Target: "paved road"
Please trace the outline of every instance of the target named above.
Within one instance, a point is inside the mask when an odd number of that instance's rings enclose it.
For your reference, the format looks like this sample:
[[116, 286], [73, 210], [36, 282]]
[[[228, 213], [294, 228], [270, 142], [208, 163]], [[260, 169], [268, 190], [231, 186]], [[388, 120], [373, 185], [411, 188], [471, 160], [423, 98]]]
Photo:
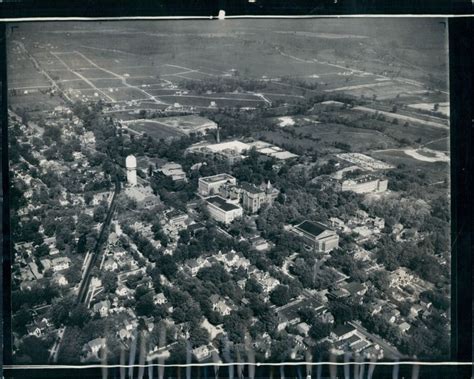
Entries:
[[50, 351], [49, 363], [50, 362], [51, 362], [55, 363], [57, 360], [60, 344], [61, 346], [62, 339], [64, 335], [65, 328], [61, 328], [58, 332], [58, 339], [53, 346]]
[[108, 210], [105, 222], [103, 224], [98, 238], [95, 247], [91, 253], [91, 257], [85, 270], [84, 278], [81, 282], [77, 302], [80, 303], [85, 303], [89, 289], [91, 278], [91, 273], [92, 269], [95, 265], [102, 249], [103, 244], [107, 239], [108, 234], [107, 232], [114, 212], [116, 207], [115, 201], [118, 194], [120, 190], [120, 186], [117, 180], [116, 185], [115, 192]]

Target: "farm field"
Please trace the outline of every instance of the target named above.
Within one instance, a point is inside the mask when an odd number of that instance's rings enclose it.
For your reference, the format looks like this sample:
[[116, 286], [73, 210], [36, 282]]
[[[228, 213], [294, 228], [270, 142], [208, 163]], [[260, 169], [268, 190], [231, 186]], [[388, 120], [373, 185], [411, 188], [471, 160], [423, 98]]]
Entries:
[[322, 88], [326, 90], [335, 90], [338, 88], [352, 86], [364, 85], [371, 84], [379, 85], [383, 83], [391, 83], [390, 80], [383, 80], [379, 77], [374, 75], [365, 75], [353, 73], [350, 71], [340, 71], [340, 72], [323, 75], [315, 79], [315, 81], [321, 83]]
[[137, 89], [125, 87], [120, 87], [122, 88], [114, 89], [112, 93], [107, 94], [117, 101], [129, 101], [134, 100], [145, 99], [149, 98], [147, 95]]
[[238, 98], [234, 99], [230, 97], [220, 97], [219, 95], [215, 97], [206, 97], [195, 95], [167, 95], [158, 97], [160, 100], [171, 104], [176, 103], [182, 105], [204, 107], [209, 107], [211, 100], [215, 102], [217, 107], [256, 107], [265, 103], [262, 99], [257, 100], [240, 99]]
[[93, 88], [90, 84], [81, 79], [77, 77], [77, 79], [60, 82], [59, 83], [62, 88], [68, 88], [76, 90], [90, 89]]
[[371, 114], [377, 113], [386, 117], [390, 119], [396, 119], [402, 122], [416, 123], [421, 124], [428, 127], [433, 127], [447, 130], [448, 126], [439, 122], [432, 121], [426, 120], [427, 116], [421, 116], [418, 118], [411, 116], [401, 114], [397, 113], [382, 111], [375, 109], [367, 107], [362, 106], [358, 106], [351, 109], [364, 112]]
[[146, 85], [151, 87], [168, 85], [170, 84], [161, 79], [157, 78], [153, 76], [135, 76], [137, 77], [132, 77], [126, 78], [127, 83], [131, 85], [138, 86]]
[[51, 77], [54, 80], [61, 81], [76, 80], [80, 78], [77, 75], [70, 71], [66, 69], [62, 69], [60, 70], [49, 70], [48, 73]]
[[426, 92], [426, 90], [420, 87], [406, 84], [393, 83], [387, 82], [374, 82], [372, 85], [356, 87], [358, 86], [341, 87], [329, 91], [342, 91], [347, 94], [357, 97], [373, 98], [375, 96], [379, 100], [395, 99], [398, 95], [400, 97], [416, 95], [420, 95]]
[[115, 76], [103, 70], [93, 67], [92, 68], [82, 69], [78, 69], [74, 71], [76, 71], [85, 77], [90, 80], [92, 79], [111, 78], [116, 78]]
[[67, 65], [70, 69], [77, 70], [87, 68], [93, 68], [94, 66], [88, 61], [82, 57], [79, 53], [75, 52], [63, 52], [53, 51], [52, 53], [60, 62], [64, 62], [63, 65]]
[[98, 88], [104, 89], [111, 88], [118, 88], [123, 87], [123, 82], [119, 79], [94, 79], [90, 81]]

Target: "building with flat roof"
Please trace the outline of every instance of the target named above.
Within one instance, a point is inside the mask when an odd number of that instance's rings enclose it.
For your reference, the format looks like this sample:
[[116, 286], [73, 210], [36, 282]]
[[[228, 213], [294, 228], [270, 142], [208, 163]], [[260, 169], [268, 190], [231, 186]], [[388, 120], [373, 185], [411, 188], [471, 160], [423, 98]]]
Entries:
[[68, 257], [59, 257], [51, 260], [51, 266], [54, 272], [56, 272], [69, 268], [71, 261]]
[[361, 194], [372, 193], [381, 193], [387, 191], [388, 187], [388, 180], [383, 178], [376, 177], [372, 175], [366, 175], [356, 178], [343, 180], [341, 183], [341, 191], [350, 191]]
[[340, 341], [345, 340], [355, 335], [357, 330], [356, 329], [356, 328], [351, 325], [347, 324], [342, 324], [344, 325], [337, 325], [333, 330], [331, 333], [331, 337], [336, 341]]
[[210, 156], [225, 160], [229, 163], [232, 164], [244, 158], [250, 149], [255, 148], [258, 153], [272, 157], [282, 161], [298, 157], [298, 156], [279, 147], [263, 141], [256, 141], [247, 143], [237, 140], [233, 140], [229, 141], [210, 144], [205, 142], [196, 144], [190, 147], [186, 151], [189, 153], [197, 153], [206, 156]]
[[159, 172], [175, 181], [186, 181], [186, 174], [183, 170], [182, 166], [179, 164], [172, 162], [165, 164], [158, 169], [158, 173]]
[[338, 247], [339, 237], [336, 232], [331, 229], [327, 226], [319, 222], [305, 221], [296, 226], [291, 229], [293, 233], [301, 237], [313, 248], [315, 252], [327, 253]]
[[214, 196], [206, 198], [206, 202], [210, 215], [214, 220], [227, 224], [231, 223], [236, 218], [242, 217], [243, 213], [243, 209], [239, 206], [235, 204], [228, 202], [223, 198], [219, 196]]
[[221, 173], [213, 176], [203, 177], [199, 178], [198, 183], [198, 193], [203, 196], [215, 195], [215, 194], [219, 193], [219, 189], [223, 186], [227, 184], [236, 185], [236, 178], [226, 173]]

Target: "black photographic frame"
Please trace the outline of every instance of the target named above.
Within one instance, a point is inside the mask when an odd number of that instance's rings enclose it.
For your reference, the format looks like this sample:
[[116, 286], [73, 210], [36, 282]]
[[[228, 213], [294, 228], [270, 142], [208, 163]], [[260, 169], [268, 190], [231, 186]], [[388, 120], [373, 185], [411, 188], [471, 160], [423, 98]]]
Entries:
[[[219, 10], [226, 10], [226, 15], [257, 16], [309, 15], [315, 17], [329, 15], [394, 15], [399, 14], [448, 16], [449, 40], [449, 62], [451, 117], [451, 158], [452, 272], [451, 315], [452, 323], [451, 336], [452, 360], [468, 364], [457, 366], [419, 366], [420, 377], [440, 378], [447, 377], [469, 377], [473, 370], [468, 363], [472, 361], [472, 331], [473, 326], [472, 309], [472, 231], [473, 219], [472, 194], [472, 166], [473, 74], [472, 50], [473, 20], [468, 14], [471, 10], [471, 1], [398, 2], [352, 1], [324, 1], [316, 2], [298, 1], [290, 3], [270, 1], [215, 1], [192, 1], [176, 4], [170, 1], [153, 2], [149, 1], [128, 2], [90, 1], [75, 4], [59, 5], [53, 1], [29, 2], [5, 2], [0, 4], [2, 22], [0, 36], [2, 97], [2, 184], [3, 196], [2, 219], [2, 283], [2, 310], [3, 364], [8, 366], [2, 370], [5, 377], [96, 377], [100, 369], [80, 369], [76, 371], [43, 368], [35, 370], [14, 369], [8, 367], [11, 363], [11, 323], [10, 312], [11, 306], [10, 285], [11, 275], [9, 208], [7, 101], [7, 87], [5, 26], [9, 21], [18, 18], [28, 18], [27, 23], [39, 17], [113, 17], [166, 16], [217, 16]], [[262, 366], [256, 369], [256, 377], [267, 377], [272, 370], [274, 376], [280, 375], [279, 369]], [[374, 377], [389, 377], [393, 371], [392, 366], [381, 366], [375, 368]], [[213, 375], [213, 369], [194, 367], [192, 377], [205, 377]], [[399, 367], [399, 377], [409, 377], [413, 369], [409, 364]], [[286, 367], [288, 377], [298, 377], [304, 370], [298, 373], [296, 368]], [[119, 369], [112, 369], [109, 377], [119, 377]], [[329, 368], [324, 366], [322, 374], [327, 375]], [[225, 368], [218, 370], [225, 377]], [[343, 375], [343, 370], [340, 366], [337, 372]]]

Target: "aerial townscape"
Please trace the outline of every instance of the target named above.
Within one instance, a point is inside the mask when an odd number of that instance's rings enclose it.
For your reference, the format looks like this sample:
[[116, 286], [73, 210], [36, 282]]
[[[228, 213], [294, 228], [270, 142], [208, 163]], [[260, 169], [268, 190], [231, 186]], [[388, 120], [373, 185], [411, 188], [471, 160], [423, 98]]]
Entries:
[[416, 30], [412, 20], [332, 20], [262, 20], [254, 24], [250, 20], [202, 21], [156, 22], [54, 23], [10, 25], [8, 44], [10, 189], [12, 244], [12, 316], [13, 356], [15, 364], [82, 364], [127, 360], [164, 363], [253, 361], [270, 362], [320, 360], [350, 354], [368, 359], [443, 358], [449, 355], [450, 315], [449, 95], [447, 91], [445, 33], [436, 20], [425, 20]]

